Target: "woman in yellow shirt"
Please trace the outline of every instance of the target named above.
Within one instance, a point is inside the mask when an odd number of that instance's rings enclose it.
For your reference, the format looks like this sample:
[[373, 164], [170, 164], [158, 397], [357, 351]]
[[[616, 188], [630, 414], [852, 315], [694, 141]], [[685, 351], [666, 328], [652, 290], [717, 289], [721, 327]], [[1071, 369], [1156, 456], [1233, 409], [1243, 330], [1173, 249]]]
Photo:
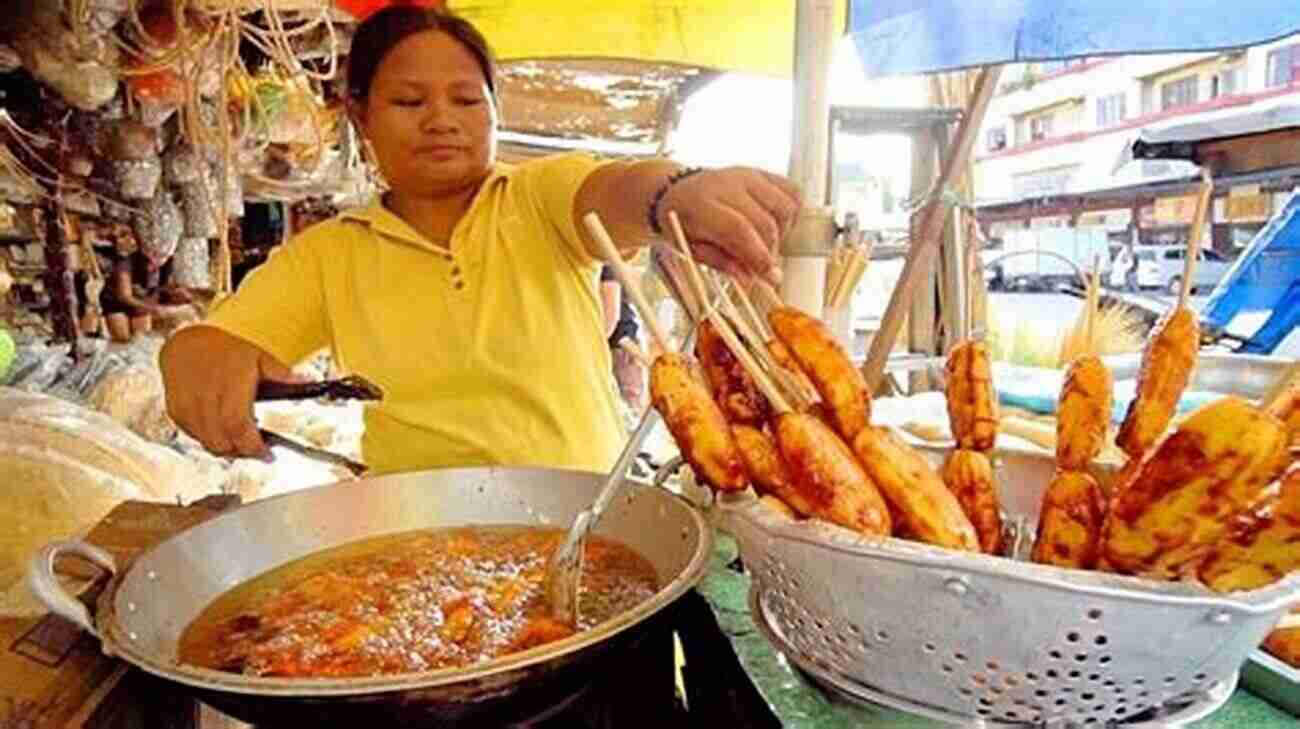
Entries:
[[169, 412], [178, 425], [218, 455], [267, 457], [253, 419], [252, 404], [257, 382], [289, 377], [288, 366], [327, 346], [342, 369], [364, 375], [385, 389], [385, 400], [366, 409], [363, 456], [375, 472], [490, 464], [608, 470], [625, 439], [617, 413], [597, 281], [600, 261], [578, 220], [589, 211], [597, 212], [626, 254], [663, 230], [669, 209], [677, 212], [702, 261], [771, 278], [779, 275], [771, 252], [799, 209], [798, 193], [786, 179], [754, 169], [685, 170], [668, 160], [616, 162], [574, 153], [510, 166], [496, 161], [498, 114], [494, 61], [484, 39], [468, 22], [441, 11], [402, 6], [379, 11], [357, 28], [347, 67], [350, 114], [369, 144], [389, 190], [367, 208], [345, 213], [296, 235], [246, 278], [236, 293], [215, 307], [204, 324], [180, 331], [166, 344], [161, 359]]

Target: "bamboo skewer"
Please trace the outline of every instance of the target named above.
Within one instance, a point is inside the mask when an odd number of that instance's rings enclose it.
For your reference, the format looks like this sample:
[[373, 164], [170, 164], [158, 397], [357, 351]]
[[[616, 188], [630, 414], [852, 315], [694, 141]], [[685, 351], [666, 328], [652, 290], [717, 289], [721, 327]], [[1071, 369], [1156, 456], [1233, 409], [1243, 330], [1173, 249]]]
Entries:
[[1095, 255], [1092, 275], [1090, 279], [1087, 294], [1087, 315], [1085, 332], [1086, 340], [1084, 351], [1090, 354], [1097, 354], [1095, 335], [1096, 320], [1099, 315], [1100, 281], [1100, 255]]
[[648, 355], [635, 343], [630, 339], [622, 339], [619, 344], [620, 348], [622, 349], [639, 362], [640, 364], [648, 369], [652, 365], [652, 361]]
[[1190, 238], [1187, 246], [1184, 269], [1177, 306], [1181, 307], [1187, 306], [1193, 283], [1193, 279], [1199, 253], [1204, 226], [1208, 217], [1213, 191], [1213, 183], [1212, 176], [1209, 170], [1203, 167], [1201, 171], [1202, 175], [1202, 185], [1195, 209]]
[[612, 268], [646, 324], [656, 345], [664, 352], [674, 351], [669, 338], [656, 317], [633, 273], [623, 259], [616, 246], [596, 214], [592, 212], [585, 215], [583, 219], [584, 223], [601, 249], [601, 253]]
[[[767, 375], [749, 350], [742, 342], [718, 308], [710, 307], [706, 309], [707, 315], [728, 348], [751, 376], [778, 413], [792, 412], [793, 408], [785, 395]], [[704, 278], [692, 255], [680, 221], [675, 212], [670, 211], [668, 217], [675, 240], [682, 253], [686, 258], [691, 280], [697, 289], [696, 293], [702, 301], [708, 301], [708, 296], [704, 286]], [[721, 299], [727, 303], [731, 302], [724, 295]]]
[[753, 301], [739, 280], [733, 278], [733, 289], [741, 303], [742, 307], [751, 319], [751, 323], [757, 328], [764, 341], [774, 338], [774, 333], [766, 319], [760, 314]]

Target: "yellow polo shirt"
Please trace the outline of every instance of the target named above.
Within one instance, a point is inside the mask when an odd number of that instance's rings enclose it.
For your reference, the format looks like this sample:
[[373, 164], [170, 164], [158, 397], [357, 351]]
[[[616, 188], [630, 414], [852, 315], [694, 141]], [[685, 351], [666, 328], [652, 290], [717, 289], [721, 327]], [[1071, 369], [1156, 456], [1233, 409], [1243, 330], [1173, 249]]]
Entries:
[[207, 322], [253, 343], [290, 365], [328, 346], [342, 370], [364, 376], [384, 388], [385, 400], [366, 407], [363, 457], [379, 473], [431, 468], [490, 465], [541, 466], [608, 471], [624, 442], [598, 290], [599, 263], [584, 250], [574, 219], [574, 199], [585, 177], [604, 162], [576, 152], [510, 166], [498, 163], [446, 246], [430, 242], [378, 202], [306, 229], [281, 246], [208, 316]]

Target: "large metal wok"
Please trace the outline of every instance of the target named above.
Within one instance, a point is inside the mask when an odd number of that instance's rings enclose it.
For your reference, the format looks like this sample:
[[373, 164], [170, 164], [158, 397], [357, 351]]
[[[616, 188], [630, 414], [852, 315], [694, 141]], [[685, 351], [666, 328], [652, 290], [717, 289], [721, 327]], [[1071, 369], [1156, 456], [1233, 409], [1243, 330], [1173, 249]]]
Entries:
[[[213, 599], [233, 587], [282, 564], [334, 546], [388, 533], [457, 525], [530, 524], [566, 528], [576, 513], [589, 506], [603, 476], [555, 469], [481, 468], [442, 470], [370, 478], [311, 489], [253, 503], [174, 536], [138, 557], [125, 571], [117, 571], [109, 554], [77, 540], [48, 545], [34, 558], [30, 578], [33, 591], [54, 612], [78, 623], [100, 639], [103, 649], [148, 672], [181, 684], [202, 700], [236, 718], [258, 724], [340, 726], [382, 723], [392, 726], [503, 725], [529, 720], [576, 697], [623, 652], [647, 633], [645, 621], [691, 588], [704, 574], [712, 546], [712, 532], [694, 507], [664, 489], [632, 483], [602, 519], [595, 533], [621, 541], [653, 563], [663, 587], [650, 601], [588, 632], [474, 667], [372, 678], [314, 679], [254, 678], [177, 663], [177, 642], [183, 630]], [[56, 556], [77, 554], [116, 572], [93, 612], [59, 587], [52, 571]]]

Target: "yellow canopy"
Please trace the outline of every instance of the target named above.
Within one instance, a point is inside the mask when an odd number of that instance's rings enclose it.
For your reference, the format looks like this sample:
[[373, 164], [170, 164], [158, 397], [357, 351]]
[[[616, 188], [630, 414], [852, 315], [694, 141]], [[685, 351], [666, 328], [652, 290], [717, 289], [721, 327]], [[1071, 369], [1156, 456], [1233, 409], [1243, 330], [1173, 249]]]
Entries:
[[[711, 69], [788, 78], [793, 75], [796, 0], [545, 0], [449, 0], [448, 7], [473, 22], [484, 34], [501, 60], [560, 58], [622, 58], [702, 67]], [[846, 0], [835, 0], [838, 28], [846, 28]]]

